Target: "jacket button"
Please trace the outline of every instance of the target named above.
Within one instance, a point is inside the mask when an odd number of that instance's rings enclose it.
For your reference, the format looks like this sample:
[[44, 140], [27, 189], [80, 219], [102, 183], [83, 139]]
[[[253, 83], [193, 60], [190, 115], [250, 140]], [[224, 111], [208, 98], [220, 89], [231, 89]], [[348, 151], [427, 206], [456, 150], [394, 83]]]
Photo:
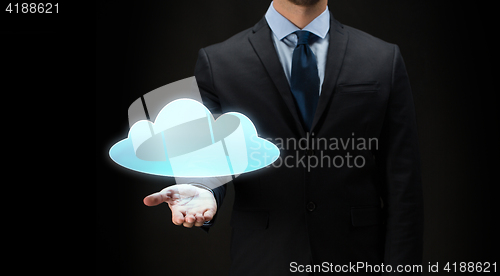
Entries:
[[306, 206], [307, 210], [311, 212], [314, 211], [315, 207], [316, 207], [314, 203], [312, 202], [308, 202]]

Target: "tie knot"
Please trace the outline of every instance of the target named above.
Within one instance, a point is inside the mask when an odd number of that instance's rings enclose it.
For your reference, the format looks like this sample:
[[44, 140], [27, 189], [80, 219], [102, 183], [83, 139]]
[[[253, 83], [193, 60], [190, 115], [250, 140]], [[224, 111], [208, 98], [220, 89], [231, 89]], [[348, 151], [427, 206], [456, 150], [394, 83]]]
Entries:
[[306, 46], [309, 42], [310, 34], [312, 34], [308, 31], [296, 31], [297, 39], [297, 45], [306, 44]]

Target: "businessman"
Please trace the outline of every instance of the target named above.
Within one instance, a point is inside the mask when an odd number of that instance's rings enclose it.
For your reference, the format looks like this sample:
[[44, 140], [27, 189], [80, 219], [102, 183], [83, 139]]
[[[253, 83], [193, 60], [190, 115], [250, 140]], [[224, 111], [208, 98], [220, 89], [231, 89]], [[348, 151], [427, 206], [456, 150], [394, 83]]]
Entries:
[[[280, 162], [261, 170], [244, 174], [234, 179], [235, 198], [232, 214], [231, 275], [316, 275], [322, 272], [339, 272], [374, 275], [391, 268], [391, 275], [419, 275], [418, 269], [397, 273], [398, 266], [420, 264], [422, 260], [423, 206], [414, 104], [406, 69], [398, 46], [381, 40], [337, 21], [329, 11], [326, 0], [274, 0], [263, 18], [254, 26], [222, 42], [200, 50], [195, 70], [195, 75], [204, 104], [216, 115], [232, 111], [243, 113], [253, 121], [261, 137], [280, 142]], [[221, 181], [219, 185], [200, 181], [174, 185], [145, 198], [144, 203], [150, 207], [165, 202], [171, 207], [173, 224], [207, 229], [213, 224], [224, 197], [227, 184]], [[363, 268], [345, 270], [348, 264], [364, 263]], [[372, 140], [375, 144], [357, 143]]]

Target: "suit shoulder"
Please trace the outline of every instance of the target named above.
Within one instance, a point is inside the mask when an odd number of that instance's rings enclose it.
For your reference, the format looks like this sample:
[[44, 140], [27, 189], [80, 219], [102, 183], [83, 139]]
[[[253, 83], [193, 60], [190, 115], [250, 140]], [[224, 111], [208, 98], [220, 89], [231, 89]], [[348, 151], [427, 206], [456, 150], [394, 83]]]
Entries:
[[349, 39], [351, 43], [358, 47], [369, 49], [372, 49], [376, 51], [386, 51], [393, 52], [396, 45], [392, 43], [390, 43], [372, 35], [360, 30], [350, 26], [343, 25], [349, 33]]
[[248, 42], [247, 38], [250, 33], [252, 33], [252, 28], [248, 28], [240, 32], [221, 42], [204, 47], [205, 51], [213, 53], [222, 53], [236, 49], [239, 49], [242, 45], [243, 44]]

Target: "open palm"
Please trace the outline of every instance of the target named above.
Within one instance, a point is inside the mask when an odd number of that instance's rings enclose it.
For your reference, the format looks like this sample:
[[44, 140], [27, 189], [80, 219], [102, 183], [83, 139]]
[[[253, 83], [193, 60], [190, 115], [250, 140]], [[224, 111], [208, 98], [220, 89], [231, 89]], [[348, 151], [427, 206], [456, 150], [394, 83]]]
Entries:
[[216, 202], [214, 196], [209, 190], [186, 184], [176, 184], [168, 187], [159, 192], [150, 195], [144, 198], [144, 204], [148, 206], [155, 206], [165, 202], [168, 204], [172, 212], [172, 220], [175, 225], [183, 225], [189, 228], [193, 226], [202, 226], [204, 222], [212, 219], [217, 210]]

